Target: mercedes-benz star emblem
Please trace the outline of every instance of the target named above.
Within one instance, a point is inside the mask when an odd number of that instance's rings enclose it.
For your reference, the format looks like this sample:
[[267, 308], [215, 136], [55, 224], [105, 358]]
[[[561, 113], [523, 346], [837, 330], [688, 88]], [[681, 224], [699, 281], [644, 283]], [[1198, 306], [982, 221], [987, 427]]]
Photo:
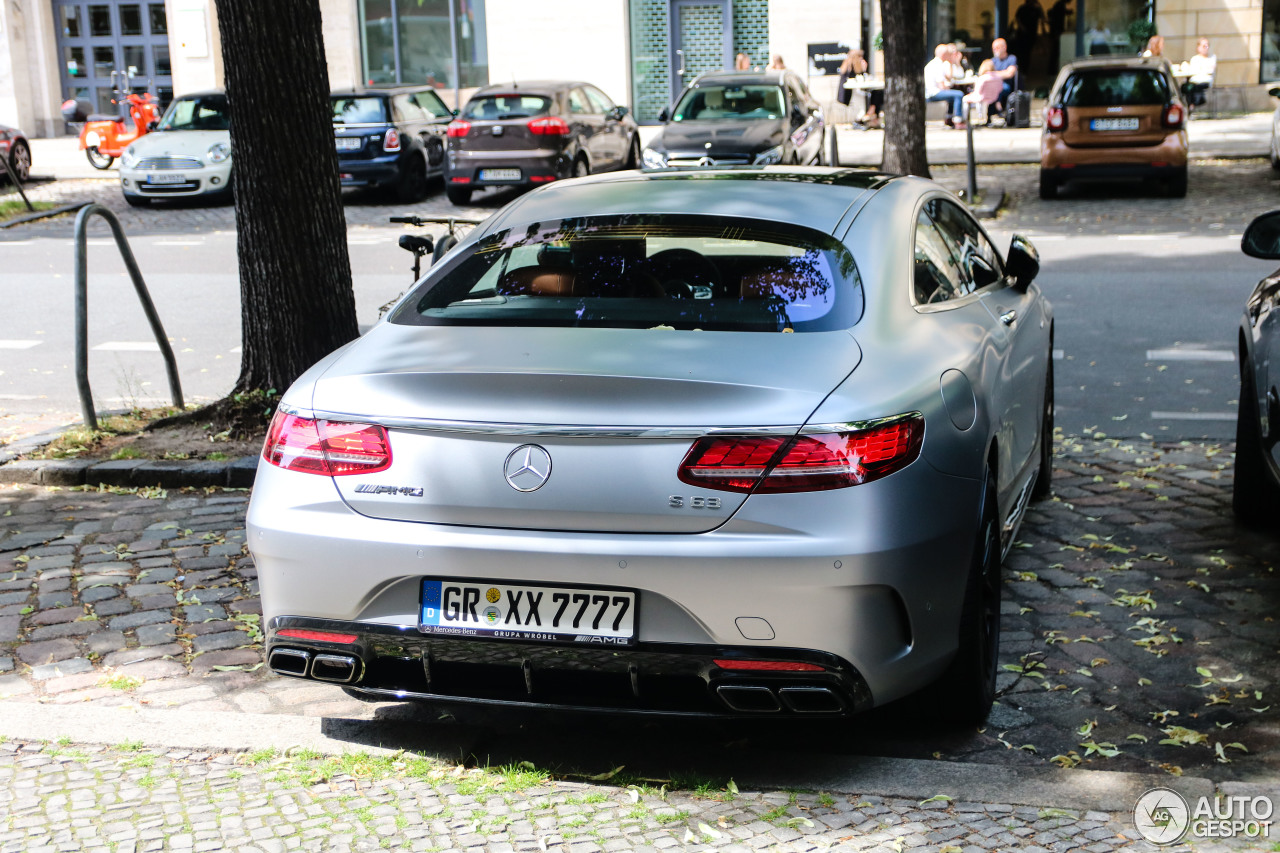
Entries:
[[540, 446], [530, 444], [521, 446], [512, 451], [506, 459], [504, 470], [506, 480], [511, 487], [522, 492], [532, 492], [544, 485], [550, 477], [552, 465], [549, 453]]

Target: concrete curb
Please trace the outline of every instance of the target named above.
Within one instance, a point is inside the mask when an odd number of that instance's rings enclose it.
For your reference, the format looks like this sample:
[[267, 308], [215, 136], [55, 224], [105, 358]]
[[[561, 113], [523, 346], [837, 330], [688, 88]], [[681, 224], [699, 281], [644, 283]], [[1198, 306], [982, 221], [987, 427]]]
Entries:
[[[1212, 779], [1093, 770], [1014, 767], [907, 759], [834, 757], [788, 752], [774, 761], [757, 762], [775, 768], [761, 773], [733, 767], [732, 774], [739, 787], [760, 790], [793, 788], [921, 799], [943, 794], [956, 800], [1111, 812], [1130, 808], [1142, 793], [1154, 787], [1169, 787], [1188, 797], [1212, 796], [1216, 787]], [[131, 708], [85, 708], [21, 702], [0, 702], [0, 732], [13, 741], [53, 741], [67, 736], [77, 743], [110, 745], [137, 741], [148, 747], [202, 751], [239, 752], [271, 748], [281, 751], [304, 748], [330, 755], [358, 751], [386, 754], [401, 749], [429, 752], [441, 739], [416, 721], [368, 720], [208, 711], [202, 712]], [[701, 766], [703, 773], [715, 773], [717, 769]]]
[[78, 210], [90, 204], [90, 202], [80, 202], [72, 204], [65, 205], [50, 209], [31, 213], [0, 223], [0, 229], [6, 229], [30, 222], [52, 217]]
[[258, 456], [246, 456], [224, 461], [194, 460], [118, 460], [44, 459], [9, 461], [0, 465], [0, 484], [26, 484], [50, 486], [105, 485], [109, 486], [178, 488], [219, 486], [229, 488], [250, 488], [253, 484], [257, 467]]

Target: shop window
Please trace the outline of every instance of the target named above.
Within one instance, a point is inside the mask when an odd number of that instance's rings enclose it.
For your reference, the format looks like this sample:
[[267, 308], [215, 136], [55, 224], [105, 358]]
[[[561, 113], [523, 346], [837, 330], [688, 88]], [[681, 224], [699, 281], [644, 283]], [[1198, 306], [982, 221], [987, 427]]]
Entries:
[[142, 45], [127, 45], [123, 47], [124, 57], [124, 68], [131, 77], [147, 77], [147, 72], [145, 49]]
[[85, 77], [87, 73], [84, 48], [75, 46], [69, 46], [64, 49], [64, 59], [68, 76], [73, 77]]
[[[360, 0], [363, 62], [365, 85], [388, 86], [399, 84], [428, 84], [438, 88], [483, 86], [488, 82], [487, 41], [483, 0]], [[454, 80], [455, 59], [460, 80]], [[454, 30], [450, 31], [451, 1]]]
[[112, 36], [113, 32], [110, 6], [104, 5], [89, 5], [88, 11], [90, 30], [90, 36]]
[[120, 34], [124, 36], [138, 36], [143, 34], [143, 25], [141, 7], [136, 4], [118, 6], [120, 18]]
[[1259, 82], [1266, 83], [1280, 79], [1280, 0], [1263, 0], [1262, 17], [1262, 55]]
[[164, 3], [153, 3], [149, 5], [150, 29], [151, 35], [164, 35], [168, 33], [167, 26], [167, 18]]
[[164, 77], [171, 76], [172, 72], [169, 47], [165, 45], [157, 45], [153, 47], [153, 57], [155, 65], [154, 72], [156, 77]]
[[82, 34], [82, 25], [81, 20], [80, 7], [76, 6], [62, 6], [62, 28], [64, 37], [73, 38], [79, 38]]
[[113, 47], [107, 46], [97, 46], [93, 48], [94, 72], [94, 76], [100, 78], [105, 78], [110, 76], [116, 69], [115, 51]]
[[395, 85], [396, 81], [396, 66], [393, 28], [394, 24], [391, 0], [366, 0], [362, 4], [362, 21], [364, 72], [365, 84], [371, 86]]
[[423, 83], [435, 86], [452, 86], [452, 49], [449, 28], [449, 10], [447, 0], [423, 0], [423, 2], [401, 2], [397, 4], [400, 51], [400, 83]]

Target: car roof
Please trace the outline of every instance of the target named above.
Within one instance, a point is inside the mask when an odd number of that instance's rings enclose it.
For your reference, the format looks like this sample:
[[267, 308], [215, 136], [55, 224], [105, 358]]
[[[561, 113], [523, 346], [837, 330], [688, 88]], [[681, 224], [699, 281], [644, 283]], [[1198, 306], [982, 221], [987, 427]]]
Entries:
[[330, 97], [364, 97], [401, 94], [409, 92], [420, 92], [425, 90], [436, 92], [436, 88], [427, 83], [417, 85], [405, 85], [383, 88], [375, 88], [353, 87], [331, 90]]
[[487, 96], [499, 93], [526, 93], [536, 95], [548, 95], [581, 86], [588, 86], [599, 89], [596, 85], [585, 81], [565, 80], [529, 80], [525, 81], [513, 81], [505, 83], [491, 84], [476, 91], [471, 98]]
[[1061, 71], [1066, 72], [1115, 68], [1119, 69], [1138, 68], [1148, 68], [1152, 70], [1167, 70], [1168, 62], [1164, 57], [1122, 56], [1111, 55], [1080, 58], [1064, 65]]
[[212, 96], [226, 96], [225, 90], [219, 89], [209, 89], [182, 93], [174, 96], [173, 100]]
[[726, 85], [782, 85], [788, 72], [784, 70], [768, 70], [755, 72], [731, 71], [717, 71], [704, 73], [694, 80], [690, 87], [692, 88], [707, 84]]
[[683, 214], [763, 220], [796, 225], [831, 234], [852, 207], [899, 176], [866, 169], [815, 167], [743, 166], [701, 169], [677, 169], [648, 172], [633, 171], [601, 174], [563, 183], [553, 182], [520, 198], [490, 220], [484, 232], [491, 233], [520, 224], [571, 217], [634, 214]]

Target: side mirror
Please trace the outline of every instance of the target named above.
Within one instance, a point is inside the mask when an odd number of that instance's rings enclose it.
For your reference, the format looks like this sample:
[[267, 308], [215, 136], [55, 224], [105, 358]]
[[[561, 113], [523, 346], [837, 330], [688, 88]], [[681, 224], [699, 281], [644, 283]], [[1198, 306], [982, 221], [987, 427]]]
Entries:
[[458, 109], [454, 109], [450, 111], [451, 115], [455, 117], [459, 115], [459, 111]]
[[1014, 280], [1014, 286], [1020, 289], [1025, 289], [1037, 275], [1040, 268], [1040, 264], [1038, 252], [1030, 241], [1022, 235], [1015, 234], [1012, 238], [1009, 250], [1007, 254], [1006, 269], [1008, 273]]
[[610, 116], [612, 119], [620, 121], [628, 114], [629, 111], [627, 106], [618, 105], [611, 111]]
[[158, 120], [150, 120], [146, 125], [148, 132], [154, 131], [158, 125]]
[[1268, 94], [1273, 97], [1277, 97], [1280, 98], [1280, 86], [1274, 86], [1268, 89]]
[[1280, 210], [1262, 214], [1254, 219], [1245, 229], [1241, 242], [1241, 249], [1246, 255], [1262, 259], [1275, 260], [1280, 259]]
[[667, 108], [663, 108], [658, 115], [658, 120], [663, 123], [667, 123], [671, 117]]

